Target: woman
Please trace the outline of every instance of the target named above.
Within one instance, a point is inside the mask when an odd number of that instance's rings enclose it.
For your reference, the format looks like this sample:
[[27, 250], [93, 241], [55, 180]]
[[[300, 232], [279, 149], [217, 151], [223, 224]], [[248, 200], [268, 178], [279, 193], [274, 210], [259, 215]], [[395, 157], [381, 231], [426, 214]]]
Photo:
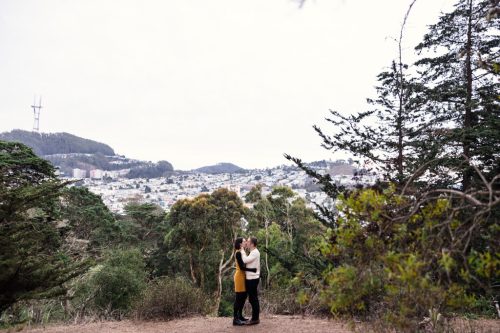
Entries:
[[236, 268], [234, 276], [235, 298], [234, 304], [233, 321], [233, 325], [245, 325], [247, 319], [243, 317], [242, 313], [244, 305], [246, 300], [247, 294], [245, 287], [245, 275], [244, 271], [256, 272], [256, 268], [247, 268], [242, 259], [241, 251], [243, 251], [242, 246], [243, 238], [237, 237], [234, 243], [234, 247], [236, 264]]

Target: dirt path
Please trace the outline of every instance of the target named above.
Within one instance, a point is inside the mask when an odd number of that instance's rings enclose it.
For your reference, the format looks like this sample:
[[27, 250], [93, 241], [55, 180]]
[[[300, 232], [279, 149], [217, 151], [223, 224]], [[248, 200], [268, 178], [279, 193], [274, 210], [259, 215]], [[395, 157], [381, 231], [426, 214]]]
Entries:
[[[346, 333], [351, 332], [347, 324], [334, 320], [320, 319], [312, 317], [267, 315], [262, 317], [260, 325], [250, 326], [232, 326], [232, 318], [210, 317], [196, 317], [157, 322], [146, 322], [125, 320], [112, 322], [112, 321], [74, 325], [54, 325], [29, 329], [12, 328], [7, 330], [0, 330], [0, 333], [12, 333], [16, 332], [31, 333], [178, 333], [220, 333], [224, 332], [237, 333], [328, 333]], [[459, 319], [455, 321], [456, 332], [500, 333], [500, 320], [480, 320], [471, 322]], [[371, 331], [364, 329], [358, 326], [358, 332]]]
[[232, 326], [232, 318], [197, 317], [181, 319], [164, 322], [136, 322], [127, 320], [118, 322], [111, 322], [91, 323], [83, 325], [49, 326], [45, 328], [25, 329], [20, 332], [27, 333], [113, 333], [171, 333], [169, 332], [192, 333], [198, 332], [209, 333], [233, 332], [242, 333], [269, 333], [273, 332], [296, 333], [346, 333], [351, 332], [346, 325], [336, 321], [312, 318], [303, 318], [299, 316], [269, 316], [261, 318], [261, 324], [253, 326]]

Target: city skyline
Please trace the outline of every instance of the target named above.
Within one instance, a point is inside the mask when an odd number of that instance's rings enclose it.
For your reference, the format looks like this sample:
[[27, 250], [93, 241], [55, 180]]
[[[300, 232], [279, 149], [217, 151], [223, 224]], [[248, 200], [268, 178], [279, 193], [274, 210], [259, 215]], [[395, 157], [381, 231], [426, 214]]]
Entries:
[[[0, 116], [0, 132], [16, 129], [31, 130], [33, 123], [31, 105], [34, 94], [44, 96], [39, 129], [43, 132], [65, 132], [108, 144], [119, 154], [142, 160], [169, 160], [176, 169], [185, 170], [228, 161], [244, 168], [264, 168], [287, 163], [282, 153], [289, 153], [307, 161], [342, 158], [343, 154], [333, 155], [319, 146], [321, 141], [312, 128], [313, 123], [324, 127], [329, 108], [351, 113], [366, 108], [365, 98], [375, 95], [376, 75], [396, 57], [396, 44], [393, 40], [409, 2], [392, 0], [364, 3], [349, 1], [309, 1], [300, 10], [294, 1], [222, 1], [217, 3], [198, 1], [147, 2], [122, 1], [119, 6], [110, 1], [46, 1], [3, 1], [0, 5], [0, 38], [3, 48], [0, 58], [0, 97], [2, 101]], [[451, 1], [417, 2], [408, 23], [404, 46], [407, 62], [412, 62], [411, 51], [426, 30], [426, 26], [436, 21], [440, 11], [448, 9]]]

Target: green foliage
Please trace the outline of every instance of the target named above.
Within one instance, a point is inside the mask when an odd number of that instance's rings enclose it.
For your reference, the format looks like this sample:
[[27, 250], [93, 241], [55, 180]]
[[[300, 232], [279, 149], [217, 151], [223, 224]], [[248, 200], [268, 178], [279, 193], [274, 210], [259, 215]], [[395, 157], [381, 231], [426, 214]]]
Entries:
[[133, 168], [129, 172], [127, 175], [127, 178], [156, 178], [163, 177], [167, 176], [174, 171], [173, 167], [171, 163], [167, 161], [160, 161], [156, 163], [152, 163]]
[[[493, 300], [498, 299], [500, 254], [499, 231], [500, 210], [499, 191], [500, 104], [498, 98], [499, 82], [491, 65], [498, 52], [498, 18], [490, 14], [493, 3], [483, 0], [457, 0], [452, 12], [442, 14], [437, 23], [429, 27], [429, 31], [416, 49], [421, 57], [414, 65], [418, 68], [413, 77], [406, 76], [407, 67], [401, 60], [379, 75], [378, 98], [368, 101], [374, 108], [349, 116], [333, 110], [328, 121], [334, 125], [333, 133], [328, 134], [315, 126], [325, 149], [345, 152], [361, 157], [383, 172], [383, 179], [394, 185], [388, 186], [381, 180], [371, 188], [351, 191], [336, 185], [329, 174], [319, 174], [299, 159], [284, 155], [307, 173], [336, 204], [335, 208], [317, 205], [319, 220], [329, 228], [320, 246], [323, 261], [329, 266], [323, 271], [322, 298], [334, 314], [354, 316], [363, 315], [376, 317], [395, 326], [397, 331], [416, 331], [419, 318], [428, 314], [434, 319], [432, 329], [437, 329], [437, 313], [452, 314], [490, 313]], [[308, 293], [300, 299], [308, 301]], [[490, 310], [484, 310], [488, 301]]]
[[101, 249], [117, 243], [120, 239], [121, 232], [120, 227], [116, 221], [114, 216], [104, 204], [100, 196], [94, 194], [84, 187], [71, 187], [63, 190], [61, 204], [61, 218], [65, 223], [65, 236], [79, 240], [87, 241], [87, 245], [84, 250], [94, 253], [98, 253]]
[[125, 215], [120, 217], [120, 226], [122, 230], [122, 237], [124, 238], [124, 242], [141, 248], [147, 254], [153, 253], [163, 241], [164, 234], [166, 231], [166, 213], [160, 206], [150, 203], [129, 203], [124, 207]]
[[190, 277], [193, 283], [207, 292], [214, 292], [217, 284], [216, 279], [218, 266], [221, 259], [226, 260], [231, 256], [233, 239], [241, 230], [241, 218], [244, 212], [243, 203], [236, 194], [225, 189], [219, 189], [210, 194], [202, 194], [193, 199], [180, 200], [173, 205], [167, 219], [169, 230], [165, 236], [165, 255], [172, 260], [170, 265], [170, 274], [180, 273]]
[[[483, 66], [475, 65], [483, 63], [483, 59], [495, 59], [498, 54], [498, 19], [490, 23], [486, 19], [489, 8], [489, 0], [457, 0], [453, 10], [442, 15], [436, 24], [431, 25], [428, 32], [416, 49], [421, 56], [417, 63], [422, 74], [419, 79], [428, 89], [423, 97], [425, 101], [426, 119], [428, 141], [433, 143], [426, 146], [438, 161], [431, 169], [443, 178], [454, 182], [454, 174], [460, 175], [463, 188], [468, 189], [473, 181], [481, 182], [468, 164], [464, 163], [462, 154], [476, 161], [476, 163], [485, 174], [495, 176], [500, 170], [499, 155], [500, 136], [498, 131], [500, 124], [500, 109], [497, 97], [500, 84], [495, 74], [484, 70]], [[450, 169], [458, 170], [458, 173], [449, 173]]]
[[261, 250], [261, 276], [264, 289], [263, 300], [263, 306], [269, 311], [276, 313], [315, 313], [322, 312], [325, 308], [319, 301], [317, 296], [319, 283], [318, 279], [325, 267], [324, 260], [320, 255], [318, 245], [326, 228], [316, 219], [313, 211], [307, 207], [305, 201], [297, 196], [290, 188], [281, 186], [275, 187], [269, 195], [262, 196], [262, 186], [256, 186], [247, 195], [246, 200], [253, 202], [253, 208], [246, 213], [249, 222], [248, 231], [258, 237]]
[[129, 169], [144, 166], [146, 162], [135, 160], [127, 159], [117, 155], [111, 156], [100, 153], [86, 154], [77, 153], [73, 154], [51, 155], [45, 155], [44, 157], [59, 168], [63, 172], [67, 175], [72, 175], [73, 168], [78, 168], [88, 170], [94, 169], [109, 170]]
[[114, 155], [113, 149], [107, 145], [95, 141], [82, 138], [66, 133], [38, 133], [30, 131], [14, 130], [13, 131], [0, 134], [0, 140], [3, 140], [13, 142], [20, 142], [29, 147], [38, 155], [65, 154], [77, 153], [84, 154], [94, 154], [99, 153], [105, 155]]
[[[405, 325], [414, 325], [410, 318], [418, 318], [426, 314], [429, 309], [437, 309], [443, 313], [471, 311], [475, 307], [476, 301], [484, 295], [491, 299], [494, 295], [493, 290], [488, 287], [500, 278], [498, 267], [498, 255], [491, 252], [496, 242], [489, 243], [470, 241], [473, 246], [462, 257], [456, 240], [464, 236], [460, 220], [449, 220], [449, 214], [453, 209], [450, 200], [440, 199], [429, 200], [415, 211], [412, 197], [405, 197], [395, 193], [395, 187], [390, 187], [382, 191], [375, 189], [357, 190], [340, 198], [337, 228], [330, 229], [321, 246], [322, 254], [330, 263], [323, 276], [326, 286], [321, 294], [334, 314], [364, 315], [375, 314], [403, 329], [410, 329]], [[450, 238], [444, 236], [443, 230], [453, 233]], [[487, 238], [493, 236], [482, 233], [482, 237]], [[484, 224], [492, 223], [485, 219]]]
[[44, 325], [52, 322], [63, 321], [67, 318], [65, 310], [62, 303], [57, 299], [44, 299], [42, 300], [20, 301], [13, 305], [0, 316], [0, 328], [6, 327], [6, 328], [18, 325]]
[[58, 198], [61, 194], [61, 190], [67, 184], [58, 180], [55, 176], [53, 167], [48, 162], [37, 157], [31, 149], [19, 143], [12, 143], [0, 141], [0, 313], [17, 301], [25, 299], [44, 298], [65, 293], [64, 283], [83, 272], [88, 264], [84, 261], [72, 262], [62, 247], [62, 242], [56, 221], [59, 217], [58, 212]]
[[219, 164], [208, 166], [202, 167], [195, 170], [196, 171], [202, 173], [215, 174], [230, 173], [228, 174], [235, 173], [244, 173], [245, 171], [244, 169], [238, 166], [231, 163], [219, 163]]
[[79, 292], [83, 294], [88, 298], [90, 292], [91, 296], [94, 308], [109, 314], [116, 312], [127, 312], [131, 308], [133, 303], [145, 288], [146, 282], [145, 265], [140, 251], [135, 249], [127, 250], [115, 250], [109, 254], [106, 260], [100, 265], [94, 268], [89, 277], [79, 288]]

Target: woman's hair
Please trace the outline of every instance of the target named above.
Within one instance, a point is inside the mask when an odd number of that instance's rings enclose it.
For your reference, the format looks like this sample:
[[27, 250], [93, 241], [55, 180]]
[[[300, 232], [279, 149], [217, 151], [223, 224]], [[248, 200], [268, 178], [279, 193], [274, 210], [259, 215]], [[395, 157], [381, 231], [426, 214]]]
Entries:
[[241, 249], [241, 245], [243, 241], [243, 238], [241, 237], [239, 237], [235, 239], [234, 244], [234, 249], [239, 250]]

